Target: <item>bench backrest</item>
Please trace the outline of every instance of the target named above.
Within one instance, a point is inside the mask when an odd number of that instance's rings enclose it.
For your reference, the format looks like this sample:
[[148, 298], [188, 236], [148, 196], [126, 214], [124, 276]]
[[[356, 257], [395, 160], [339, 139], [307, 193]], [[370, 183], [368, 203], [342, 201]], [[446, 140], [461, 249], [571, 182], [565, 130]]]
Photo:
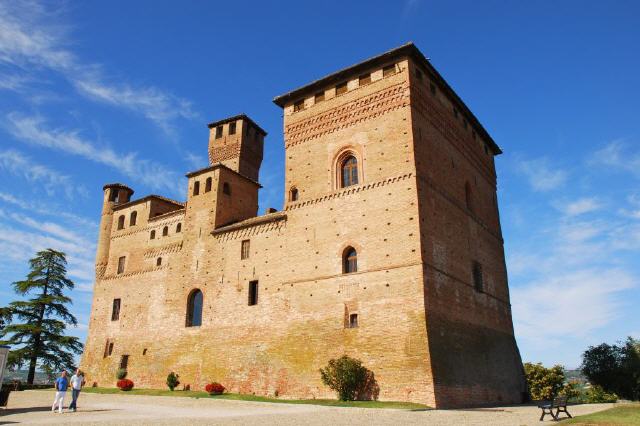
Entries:
[[554, 407], [559, 407], [566, 406], [567, 402], [567, 396], [559, 396], [555, 398], [554, 399], [552, 405]]

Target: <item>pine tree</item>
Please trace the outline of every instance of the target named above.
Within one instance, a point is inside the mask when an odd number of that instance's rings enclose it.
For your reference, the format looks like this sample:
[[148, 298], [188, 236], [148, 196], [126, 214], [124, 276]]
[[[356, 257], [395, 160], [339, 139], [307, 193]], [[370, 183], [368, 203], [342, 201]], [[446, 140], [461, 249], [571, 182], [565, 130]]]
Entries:
[[7, 344], [14, 348], [9, 355], [9, 364], [20, 367], [29, 363], [27, 383], [32, 384], [34, 379], [36, 366], [59, 371], [74, 367], [74, 354], [80, 354], [83, 346], [77, 338], [64, 335], [67, 324], [77, 325], [77, 321], [65, 305], [72, 304], [71, 299], [63, 294], [63, 291], [73, 289], [74, 283], [66, 277], [66, 257], [64, 253], [50, 249], [38, 252], [29, 262], [31, 270], [25, 281], [17, 281], [12, 284], [15, 292], [22, 296], [33, 295], [31, 299], [11, 302], [8, 307], [10, 323], [0, 331], [1, 344]]

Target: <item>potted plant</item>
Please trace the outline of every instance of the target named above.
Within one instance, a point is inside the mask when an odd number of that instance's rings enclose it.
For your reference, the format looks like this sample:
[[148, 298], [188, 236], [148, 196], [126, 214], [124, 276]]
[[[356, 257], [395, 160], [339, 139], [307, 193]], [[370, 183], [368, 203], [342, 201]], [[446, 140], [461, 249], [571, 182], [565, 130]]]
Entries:
[[170, 390], [173, 391], [180, 383], [179, 379], [179, 375], [173, 372], [171, 372], [167, 377], [166, 383]]
[[134, 382], [128, 379], [120, 379], [122, 380], [118, 380], [117, 385], [118, 388], [123, 391], [127, 391], [131, 390], [134, 386]]
[[205, 391], [209, 393], [211, 395], [219, 395], [225, 392], [225, 387], [219, 383], [215, 382], [211, 383], [210, 383], [205, 386]]

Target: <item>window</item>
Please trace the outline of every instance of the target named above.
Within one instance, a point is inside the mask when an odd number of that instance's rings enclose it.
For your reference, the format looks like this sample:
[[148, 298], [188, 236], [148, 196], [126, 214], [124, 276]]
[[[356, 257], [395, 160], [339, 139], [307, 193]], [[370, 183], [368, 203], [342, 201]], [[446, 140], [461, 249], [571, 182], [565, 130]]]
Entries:
[[223, 131], [223, 127], [224, 126], [220, 125], [216, 127], [215, 134], [215, 138], [217, 139], [222, 137]]
[[343, 254], [343, 273], [350, 273], [357, 272], [357, 254], [356, 250], [352, 247], [347, 247]]
[[300, 100], [294, 103], [294, 112], [300, 111], [304, 109], [304, 99], [302, 100]]
[[314, 102], [317, 103], [321, 102], [325, 100], [325, 92], [323, 91], [315, 94], [314, 98]]
[[358, 314], [354, 313], [349, 315], [349, 328], [357, 328], [358, 326]]
[[120, 365], [120, 369], [122, 369], [126, 370], [128, 366], [129, 355], [122, 355], [121, 358]]
[[194, 289], [190, 294], [188, 298], [187, 309], [186, 323], [186, 327], [197, 327], [201, 326], [202, 320], [203, 294], [199, 289]]
[[151, 240], [155, 239], [156, 235], [156, 231], [154, 230], [153, 229], [150, 233], [150, 238]]
[[114, 344], [113, 342], [109, 342], [108, 349], [108, 356], [111, 356], [113, 351]]
[[194, 183], [193, 190], [193, 196], [199, 195], [200, 188], [200, 184], [199, 181], [195, 181]]
[[471, 210], [472, 212], [473, 208], [473, 205], [471, 185], [467, 181], [465, 184], [465, 200], [467, 209]]
[[122, 230], [124, 228], [125, 222], [125, 217], [124, 215], [120, 215], [118, 219], [118, 223], [117, 228], [118, 230]]
[[290, 189], [290, 201], [292, 201], [293, 202], [298, 200], [298, 189], [294, 187]]
[[475, 290], [479, 292], [483, 292], [483, 277], [482, 266], [479, 262], [475, 261], [474, 261], [472, 266], [473, 282]]
[[156, 266], [161, 266], [162, 264], [162, 257], [158, 257], [156, 261]]
[[430, 92], [433, 94], [431, 95], [436, 95], [436, 88], [435, 84], [431, 82], [430, 85]]
[[248, 259], [250, 256], [250, 240], [243, 240], [241, 243], [241, 259]]
[[105, 348], [103, 354], [103, 358], [105, 358], [110, 355], [109, 349], [110, 343], [108, 338], [105, 343]]
[[370, 74], [365, 74], [360, 76], [359, 79], [359, 86], [363, 86], [368, 84], [371, 83], [371, 74], [369, 73]]
[[119, 191], [116, 189], [112, 188], [110, 192], [109, 201], [111, 202], [115, 202], [118, 198]]
[[223, 193], [227, 195], [231, 195], [231, 188], [229, 183], [228, 182], [224, 182], [223, 185]]
[[126, 258], [125, 256], [121, 256], [118, 260], [117, 273], [120, 274], [124, 272], [125, 266], [125, 262]]
[[258, 301], [258, 281], [252, 281], [250, 282], [249, 283], [248, 304], [250, 306], [257, 305]]
[[178, 223], [176, 226], [176, 231], [174, 232], [179, 233], [181, 232], [181, 223]]
[[208, 177], [205, 182], [205, 193], [208, 192], [210, 192], [212, 188], [212, 178], [210, 177]]
[[393, 64], [383, 68], [383, 77], [388, 77], [386, 76], [392, 75], [396, 73], [396, 68], [395, 64]]
[[349, 155], [342, 161], [341, 166], [341, 187], [343, 188], [354, 185], [358, 185], [358, 168], [357, 159], [353, 155]]
[[165, 226], [163, 229], [162, 236], [168, 236], [168, 226]]
[[113, 300], [112, 311], [111, 321], [115, 321], [119, 320], [119, 316], [121, 304], [121, 300], [122, 299], [118, 298]]
[[137, 212], [135, 211], [133, 211], [130, 216], [130, 226], [134, 226], [136, 225], [137, 217]]
[[229, 124], [229, 135], [234, 135], [236, 132], [236, 124], [237, 123], [233, 122]]
[[339, 95], [347, 92], [347, 82], [343, 82], [343, 83], [337, 85], [336, 88], [336, 95]]

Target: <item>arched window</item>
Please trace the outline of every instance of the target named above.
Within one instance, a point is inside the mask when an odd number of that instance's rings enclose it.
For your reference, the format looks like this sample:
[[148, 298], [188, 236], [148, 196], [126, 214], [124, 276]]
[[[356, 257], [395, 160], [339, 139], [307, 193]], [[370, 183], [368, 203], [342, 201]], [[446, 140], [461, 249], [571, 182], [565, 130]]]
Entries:
[[292, 201], [293, 202], [298, 200], [298, 190], [296, 187], [292, 187], [290, 190], [290, 201]]
[[134, 226], [136, 225], [137, 217], [137, 212], [135, 211], [133, 211], [130, 216], [130, 226]]
[[357, 254], [356, 250], [352, 247], [347, 247], [343, 253], [343, 273], [350, 273], [357, 272]]
[[211, 191], [212, 187], [212, 178], [210, 177], [208, 177], [205, 182], [205, 193]]
[[224, 182], [223, 185], [223, 193], [227, 195], [231, 195], [231, 188], [229, 183], [228, 182]]
[[164, 236], [168, 236], [168, 226], [165, 226], [163, 229], [162, 235]]
[[193, 194], [194, 196], [199, 195], [200, 186], [200, 182], [195, 180], [193, 190]]
[[161, 266], [162, 264], [162, 258], [160, 257], [158, 257], [156, 261], [156, 266]]
[[125, 222], [125, 217], [126, 216], [122, 215], [120, 217], [119, 215], [117, 229], [120, 230], [121, 230], [124, 228]]
[[340, 166], [341, 174], [341, 186], [342, 188], [358, 184], [358, 166], [357, 159], [353, 155], [349, 155], [342, 161]]
[[473, 210], [473, 204], [471, 187], [468, 181], [465, 184], [465, 198], [466, 206], [469, 210]]
[[153, 229], [150, 233], [150, 238], [151, 240], [155, 239], [156, 235], [156, 231], [154, 230]]
[[181, 231], [181, 223], [178, 223], [176, 226], [176, 233], [180, 233]]
[[202, 318], [203, 296], [202, 292], [198, 289], [194, 289], [188, 296], [186, 319], [186, 327], [194, 327], [201, 326]]

